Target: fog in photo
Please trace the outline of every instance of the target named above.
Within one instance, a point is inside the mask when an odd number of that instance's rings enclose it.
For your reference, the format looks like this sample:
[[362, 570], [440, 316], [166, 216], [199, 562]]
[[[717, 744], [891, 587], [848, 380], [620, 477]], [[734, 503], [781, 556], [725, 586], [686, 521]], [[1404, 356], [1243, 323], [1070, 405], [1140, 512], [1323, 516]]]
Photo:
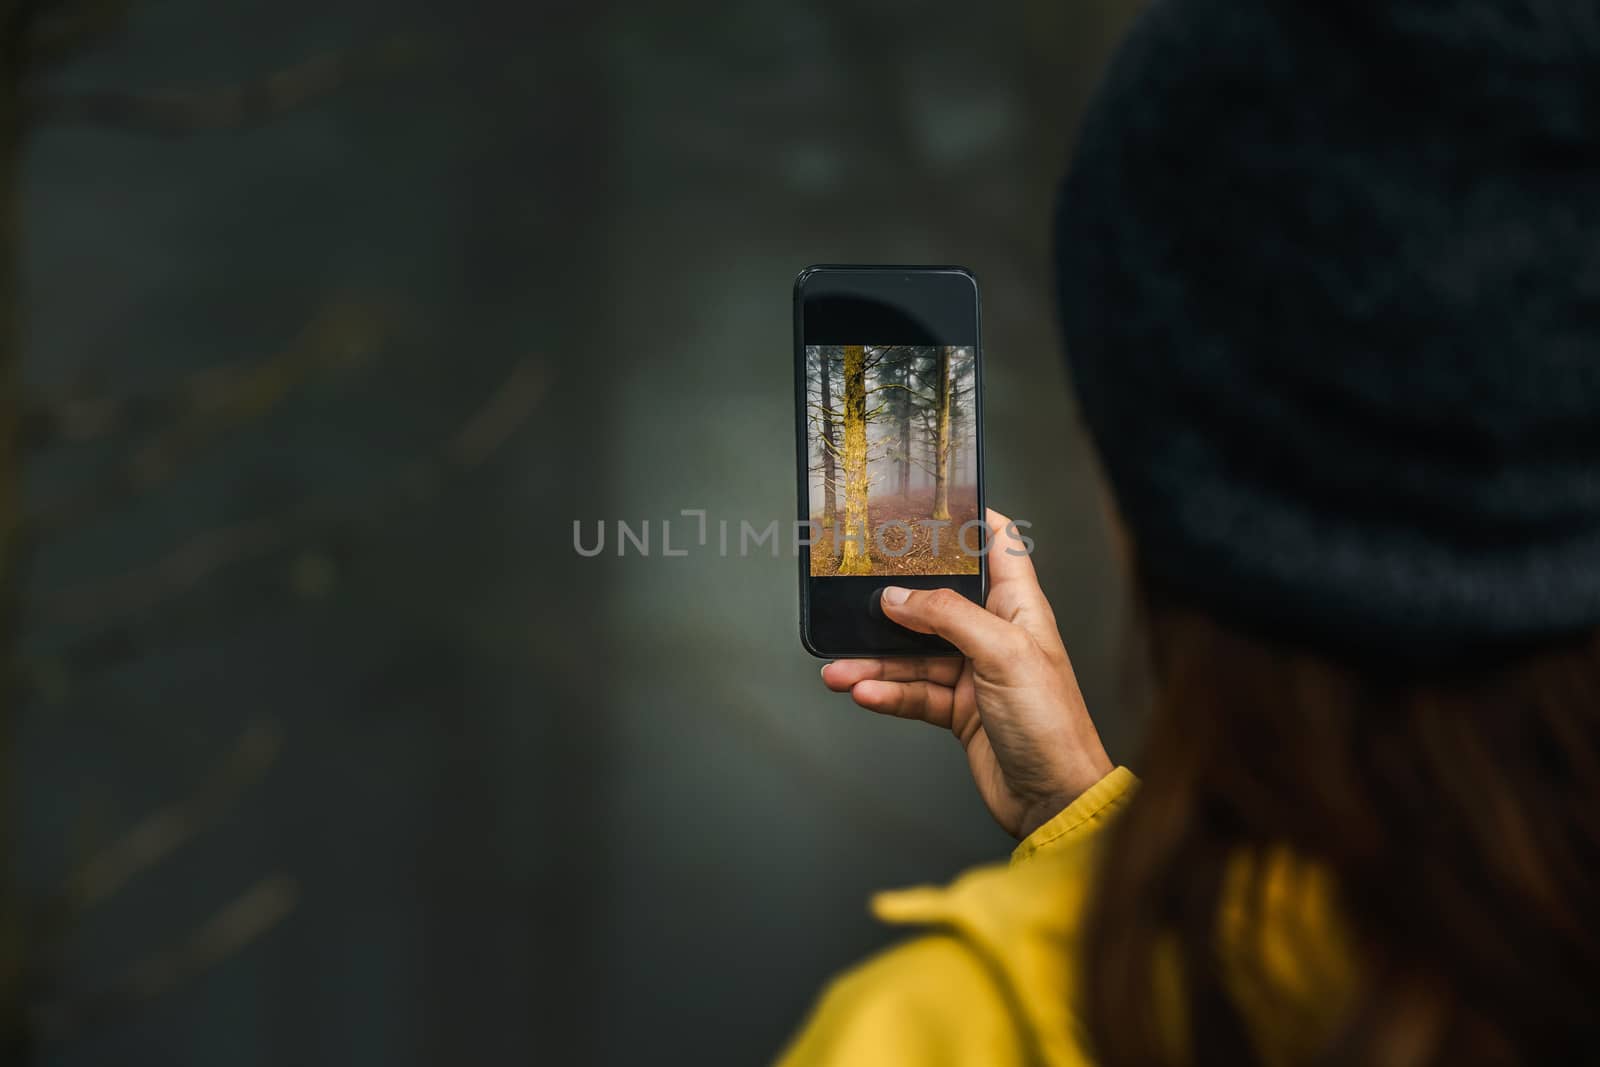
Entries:
[[[962, 547], [960, 525], [979, 518], [975, 353], [970, 346], [816, 345], [806, 347], [810, 517], [821, 527], [811, 550], [811, 575], [978, 574], [981, 531], [969, 531]], [[846, 537], [864, 529], [866, 536]]]

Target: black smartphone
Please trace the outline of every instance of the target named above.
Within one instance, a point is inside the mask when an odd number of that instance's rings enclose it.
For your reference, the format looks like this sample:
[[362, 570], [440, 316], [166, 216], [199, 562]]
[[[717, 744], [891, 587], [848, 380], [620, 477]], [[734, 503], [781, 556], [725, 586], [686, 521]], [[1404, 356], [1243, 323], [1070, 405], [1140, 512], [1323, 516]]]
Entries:
[[824, 658], [952, 654], [957, 650], [938, 637], [911, 632], [884, 617], [877, 599], [883, 587], [952, 588], [981, 605], [986, 597], [987, 575], [982, 432], [982, 366], [978, 284], [972, 272], [958, 267], [813, 266], [800, 272], [794, 285], [795, 373], [801, 642], [809, 653]]

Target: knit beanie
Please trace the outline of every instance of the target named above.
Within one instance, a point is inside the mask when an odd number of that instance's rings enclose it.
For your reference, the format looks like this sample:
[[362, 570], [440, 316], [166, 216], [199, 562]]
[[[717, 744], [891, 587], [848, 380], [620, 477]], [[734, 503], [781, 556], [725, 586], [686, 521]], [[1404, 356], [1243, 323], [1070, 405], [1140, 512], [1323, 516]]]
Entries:
[[1314, 646], [1333, 644], [1406, 659], [1448, 656], [1600, 625], [1600, 5], [1591, 0], [1302, 0], [1153, 0], [1134, 26], [1090, 108], [1061, 198], [1056, 238], [1066, 350], [1083, 411], [1149, 578], [1216, 615]]

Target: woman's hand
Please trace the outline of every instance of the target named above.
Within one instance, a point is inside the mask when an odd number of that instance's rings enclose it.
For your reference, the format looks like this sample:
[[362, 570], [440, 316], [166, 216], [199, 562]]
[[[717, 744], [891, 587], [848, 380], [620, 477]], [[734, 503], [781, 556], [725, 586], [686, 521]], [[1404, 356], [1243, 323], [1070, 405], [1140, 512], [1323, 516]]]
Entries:
[[993, 546], [988, 555], [990, 586], [986, 610], [950, 589], [912, 591], [891, 587], [883, 591], [882, 609], [890, 619], [912, 630], [941, 636], [958, 648], [965, 658], [864, 659], [835, 661], [822, 668], [823, 683], [836, 692], [849, 692], [856, 703], [874, 712], [928, 722], [951, 730], [964, 747], [979, 793], [997, 822], [1012, 835], [1022, 839], [1113, 769], [1088, 713], [1050, 607], [1009, 520], [991, 509], [986, 516]]

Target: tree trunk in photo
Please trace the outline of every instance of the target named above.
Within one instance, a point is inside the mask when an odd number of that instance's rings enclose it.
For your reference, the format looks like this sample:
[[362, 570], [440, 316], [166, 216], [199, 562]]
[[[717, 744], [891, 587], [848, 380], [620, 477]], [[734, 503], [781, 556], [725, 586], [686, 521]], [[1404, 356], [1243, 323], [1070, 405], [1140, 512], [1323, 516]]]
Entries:
[[899, 397], [899, 418], [898, 493], [904, 499], [909, 495], [911, 482], [911, 430], [912, 400], [911, 391], [913, 353], [908, 353], [902, 361]]
[[949, 448], [951, 457], [949, 463], [951, 483], [958, 487], [966, 484], [963, 476], [965, 455], [964, 445], [966, 438], [963, 423], [962, 391], [959, 386], [962, 372], [961, 368], [952, 366], [953, 383], [951, 388]]
[[936, 520], [948, 520], [950, 516], [948, 499], [951, 416], [951, 349], [947, 346], [941, 346], [938, 353], [937, 376], [937, 409], [935, 417], [936, 430], [934, 463], [935, 481], [933, 506], [931, 517]]
[[822, 407], [824, 504], [823, 523], [825, 527], [833, 525], [836, 517], [836, 470], [835, 451], [837, 443], [831, 411], [832, 400], [831, 389], [831, 352], [829, 346], [819, 346], [820, 398]]
[[839, 574], [869, 574], [872, 564], [868, 548], [868, 520], [869, 486], [867, 452], [865, 352], [862, 345], [844, 347], [843, 367], [844, 374], [843, 443], [842, 454], [845, 485], [845, 533], [855, 536], [844, 542]]

